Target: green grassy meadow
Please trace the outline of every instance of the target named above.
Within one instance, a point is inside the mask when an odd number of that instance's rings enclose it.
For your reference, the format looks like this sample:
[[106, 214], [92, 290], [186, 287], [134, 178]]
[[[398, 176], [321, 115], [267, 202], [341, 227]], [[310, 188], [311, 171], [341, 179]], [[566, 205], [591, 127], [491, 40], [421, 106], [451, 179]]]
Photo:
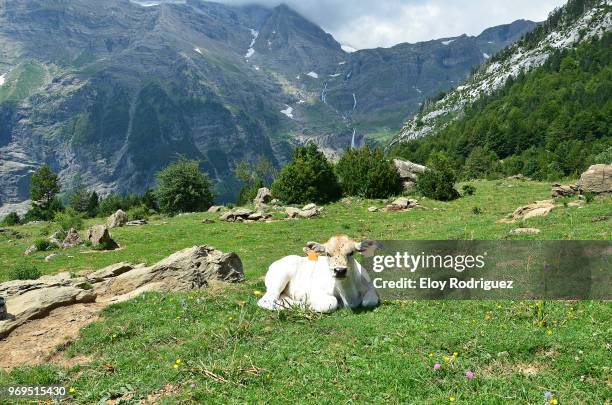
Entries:
[[[611, 197], [600, 197], [580, 208], [560, 206], [548, 216], [510, 225], [495, 222], [522, 205], [550, 197], [550, 183], [502, 180], [472, 182], [477, 194], [447, 203], [418, 198], [425, 210], [368, 213], [368, 206], [384, 206], [384, 201], [352, 199], [351, 205], [340, 202], [326, 207], [324, 215], [316, 219], [252, 224], [233, 224], [216, 221], [217, 214], [205, 213], [153, 218], [148, 226], [112, 229], [113, 238], [124, 248], [113, 252], [87, 252], [85, 247], [66, 250], [47, 264], [43, 259], [48, 253], [40, 252], [24, 258], [23, 253], [33, 240], [53, 230], [49, 223], [11, 228], [22, 235], [0, 234], [0, 282], [10, 278], [11, 268], [25, 261], [35, 264], [44, 274], [92, 270], [121, 261], [153, 263], [180, 249], [204, 243], [225, 251], [236, 251], [243, 261], [246, 279], [242, 284], [185, 293], [147, 293], [131, 301], [107, 307], [100, 321], [84, 328], [79, 339], [63, 349], [67, 357], [83, 356], [90, 361], [71, 368], [52, 366], [23, 367], [0, 373], [0, 386], [11, 383], [32, 384], [58, 383], [74, 388], [72, 403], [98, 403], [111, 398], [131, 404], [152, 395], [157, 403], [441, 403], [545, 403], [544, 392], [551, 391], [559, 404], [608, 404], [612, 395], [610, 359], [612, 304], [600, 301], [556, 302], [504, 301], [431, 301], [385, 302], [373, 311], [342, 310], [328, 316], [294, 310], [275, 314], [256, 307], [257, 294], [264, 290], [263, 277], [270, 263], [288, 254], [300, 254], [307, 240], [324, 241], [334, 234], [345, 233], [356, 239], [412, 239], [435, 240], [458, 239], [585, 239], [610, 240]], [[510, 230], [522, 226], [541, 228], [539, 235], [507, 236]], [[214, 224], [202, 224], [204, 218], [216, 219]], [[475, 374], [470, 380], [464, 373], [469, 370]]]

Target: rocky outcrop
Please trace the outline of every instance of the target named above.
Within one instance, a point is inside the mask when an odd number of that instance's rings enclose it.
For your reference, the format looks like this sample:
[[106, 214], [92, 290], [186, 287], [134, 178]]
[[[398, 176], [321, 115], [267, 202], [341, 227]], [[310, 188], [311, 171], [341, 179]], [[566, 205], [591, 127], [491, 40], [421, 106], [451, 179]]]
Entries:
[[203, 288], [213, 281], [230, 282], [241, 282], [244, 277], [243, 266], [239, 257], [234, 253], [224, 253], [208, 246], [196, 246], [180, 251], [149, 267], [124, 263], [119, 263], [99, 270], [84, 277], [73, 278], [66, 272], [51, 276], [43, 276], [36, 280], [15, 280], [0, 284], [0, 296], [6, 298], [8, 318], [0, 323], [0, 340], [17, 328], [30, 320], [44, 317], [54, 309], [80, 303], [102, 302], [107, 303], [116, 302], [131, 298], [145, 291], [184, 291]]
[[414, 188], [418, 179], [418, 175], [424, 173], [427, 169], [427, 167], [408, 161], [394, 159], [393, 162], [395, 165], [402, 180], [405, 191], [409, 191]]
[[582, 174], [577, 186], [582, 193], [589, 192], [596, 194], [604, 194], [608, 195], [612, 194], [612, 165], [608, 164], [599, 164], [588, 167], [590, 168]]
[[119, 209], [107, 219], [107, 227], [110, 229], [117, 227], [121, 227], [125, 225], [128, 221], [128, 216], [123, 210]]
[[576, 185], [562, 185], [557, 183], [553, 184], [551, 194], [553, 198], [570, 197], [576, 195], [579, 191], [579, 187]]
[[61, 244], [62, 248], [70, 248], [75, 247], [83, 243], [80, 237], [78, 232], [73, 228], [71, 228], [66, 234], [65, 238], [64, 239]]
[[258, 206], [270, 203], [272, 200], [272, 196], [271, 192], [268, 188], [264, 187], [259, 189], [256, 196], [253, 201], [254, 205]]
[[207, 211], [207, 212], [212, 213], [217, 213], [222, 211], [226, 208], [223, 206], [211, 206]]
[[537, 201], [533, 203], [517, 208], [508, 218], [498, 221], [501, 223], [512, 223], [518, 220], [526, 220], [530, 218], [542, 216], [547, 216], [556, 206], [552, 200], [544, 200], [542, 201]]
[[238, 208], [227, 212], [221, 215], [219, 219], [223, 221], [230, 222], [249, 222], [266, 221], [271, 218], [271, 214], [246, 208]]
[[404, 197], [399, 197], [390, 204], [385, 207], [385, 211], [404, 211], [409, 210], [415, 208], [421, 208], [417, 200]]
[[512, 230], [508, 233], [511, 235], [534, 235], [538, 234], [542, 231], [541, 230], [537, 228], [517, 228]]
[[113, 250], [118, 248], [119, 246], [111, 237], [109, 232], [106, 226], [102, 225], [95, 225], [87, 231], [87, 240], [91, 243], [93, 247], [100, 248], [104, 250]]
[[288, 207], [284, 208], [286, 214], [288, 219], [303, 218], [307, 219], [315, 217], [319, 215], [323, 212], [324, 208], [322, 207], [318, 207], [316, 204], [312, 203], [308, 204], [302, 208]]
[[129, 221], [124, 225], [129, 226], [140, 226], [147, 225], [148, 223], [148, 221], [144, 219], [139, 219], [141, 220], [137, 220]]
[[8, 314], [7, 320], [0, 322], [0, 339], [5, 337], [14, 329], [33, 319], [44, 317], [52, 310], [59, 307], [86, 302], [93, 302], [96, 298], [96, 294], [90, 287], [83, 278], [70, 279], [70, 273], [61, 273], [55, 276], [44, 276], [36, 280], [15, 280], [0, 284], [0, 295], [6, 299], [6, 306]]

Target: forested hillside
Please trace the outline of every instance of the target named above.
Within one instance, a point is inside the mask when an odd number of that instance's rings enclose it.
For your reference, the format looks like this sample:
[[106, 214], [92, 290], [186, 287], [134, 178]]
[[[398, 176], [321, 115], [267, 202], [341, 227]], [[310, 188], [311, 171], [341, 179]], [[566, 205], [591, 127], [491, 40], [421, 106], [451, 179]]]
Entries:
[[464, 178], [484, 177], [499, 174], [510, 175], [519, 173], [539, 179], [554, 179], [579, 173], [593, 163], [610, 163], [612, 159], [612, 124], [612, 66], [612, 34], [608, 32], [602, 38], [589, 41], [574, 48], [554, 50], [544, 65], [527, 73], [521, 73], [515, 78], [511, 77], [503, 87], [491, 94], [483, 97], [465, 109], [463, 115], [434, 135], [396, 145], [391, 153], [424, 164], [434, 152], [442, 151], [452, 159]]

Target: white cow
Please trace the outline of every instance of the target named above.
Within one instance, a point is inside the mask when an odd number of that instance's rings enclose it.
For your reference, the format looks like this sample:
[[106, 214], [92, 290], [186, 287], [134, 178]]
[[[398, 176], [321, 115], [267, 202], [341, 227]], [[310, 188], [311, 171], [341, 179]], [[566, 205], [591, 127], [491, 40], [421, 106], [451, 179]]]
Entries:
[[352, 257], [355, 252], [363, 253], [368, 250], [377, 248], [373, 241], [354, 242], [346, 235], [334, 236], [324, 244], [309, 241], [304, 249], [312, 257], [288, 256], [275, 262], [270, 266], [265, 278], [266, 294], [257, 302], [260, 307], [271, 310], [279, 310], [295, 306], [299, 306], [323, 313], [330, 313], [341, 307], [355, 308], [360, 307], [375, 307], [379, 302], [379, 297], [365, 269]]

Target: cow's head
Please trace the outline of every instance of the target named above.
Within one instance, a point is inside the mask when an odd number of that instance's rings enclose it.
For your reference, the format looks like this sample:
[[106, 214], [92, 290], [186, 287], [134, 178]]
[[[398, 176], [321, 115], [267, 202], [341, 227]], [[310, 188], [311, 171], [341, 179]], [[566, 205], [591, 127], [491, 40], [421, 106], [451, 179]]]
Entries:
[[308, 242], [303, 250], [306, 252], [313, 251], [319, 254], [327, 255], [329, 258], [328, 262], [330, 271], [335, 278], [342, 279], [347, 277], [348, 271], [353, 262], [351, 258], [355, 252], [363, 253], [371, 249], [376, 249], [376, 242], [368, 240], [360, 242], [355, 242], [345, 235], [331, 237], [326, 243], [322, 244], [314, 242]]

